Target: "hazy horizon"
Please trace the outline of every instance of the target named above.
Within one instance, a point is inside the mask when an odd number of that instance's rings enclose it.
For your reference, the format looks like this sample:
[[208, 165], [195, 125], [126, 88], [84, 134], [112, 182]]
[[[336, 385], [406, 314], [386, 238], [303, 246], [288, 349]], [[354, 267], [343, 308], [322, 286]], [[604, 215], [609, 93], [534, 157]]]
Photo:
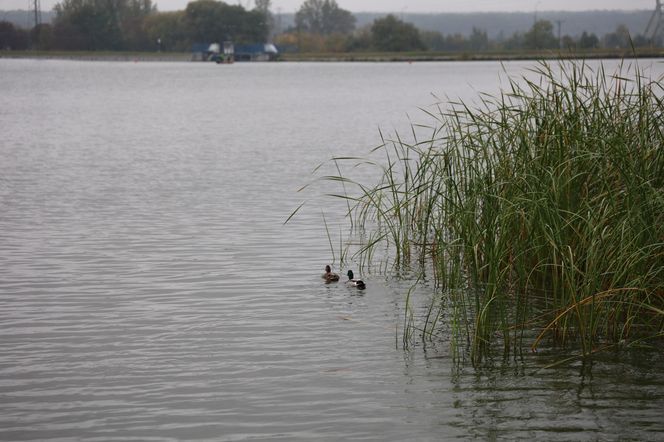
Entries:
[[[486, 12], [522, 12], [555, 11], [614, 10], [639, 10], [655, 8], [655, 0], [634, 0], [627, 2], [620, 0], [515, 0], [416, 0], [412, 1], [398, 0], [337, 0], [338, 6], [353, 12], [387, 12], [410, 13], [439, 13]], [[272, 0], [272, 11], [285, 13], [294, 12], [300, 8], [305, 0]], [[191, 0], [153, 0], [159, 11], [183, 10]], [[1, 0], [0, 5], [0, 10], [28, 9], [29, 0]], [[40, 0], [42, 10], [50, 10], [61, 0]], [[251, 9], [255, 3], [251, 0], [227, 0], [228, 4], [240, 4]]]

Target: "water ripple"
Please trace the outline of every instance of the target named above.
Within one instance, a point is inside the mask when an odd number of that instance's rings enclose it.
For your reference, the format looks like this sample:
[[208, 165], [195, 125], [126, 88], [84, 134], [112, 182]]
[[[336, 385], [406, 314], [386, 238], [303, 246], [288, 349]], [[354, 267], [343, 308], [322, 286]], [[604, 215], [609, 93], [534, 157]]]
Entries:
[[[375, 108], [402, 119], [405, 103], [426, 98], [442, 77], [460, 90], [467, 86], [467, 64], [372, 65], [314, 64], [239, 65], [223, 70], [203, 64], [157, 64], [0, 61], [5, 86], [0, 101], [3, 140], [0, 151], [0, 440], [166, 441], [179, 440], [365, 440], [544, 439], [548, 440], [655, 439], [663, 433], [664, 380], [659, 359], [653, 367], [605, 362], [589, 380], [573, 369], [547, 370], [535, 376], [518, 373], [454, 373], [447, 347], [398, 349], [407, 282], [366, 275], [369, 288], [362, 293], [341, 284], [323, 285], [319, 275], [331, 257], [319, 210], [323, 210], [336, 240], [339, 207], [316, 201], [285, 227], [282, 223], [303, 198], [294, 191], [306, 182], [313, 167], [330, 156], [375, 145]], [[499, 64], [487, 64], [485, 72], [472, 72], [486, 84], [489, 73], [501, 70]], [[407, 74], [420, 89], [402, 86]]]

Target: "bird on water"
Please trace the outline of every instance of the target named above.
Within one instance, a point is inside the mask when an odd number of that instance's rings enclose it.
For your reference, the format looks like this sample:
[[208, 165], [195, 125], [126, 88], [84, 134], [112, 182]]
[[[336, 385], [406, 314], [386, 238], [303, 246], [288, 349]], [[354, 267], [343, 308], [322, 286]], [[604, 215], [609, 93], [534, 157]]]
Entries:
[[359, 289], [365, 289], [366, 287], [365, 283], [360, 279], [356, 279], [355, 280], [354, 275], [352, 270], [348, 270], [347, 275], [349, 279], [346, 283], [351, 286], [357, 287]]
[[331, 271], [331, 267], [327, 264], [325, 268], [325, 272], [322, 276], [322, 277], [327, 283], [332, 282], [338, 281], [340, 278], [338, 274], [334, 273]]

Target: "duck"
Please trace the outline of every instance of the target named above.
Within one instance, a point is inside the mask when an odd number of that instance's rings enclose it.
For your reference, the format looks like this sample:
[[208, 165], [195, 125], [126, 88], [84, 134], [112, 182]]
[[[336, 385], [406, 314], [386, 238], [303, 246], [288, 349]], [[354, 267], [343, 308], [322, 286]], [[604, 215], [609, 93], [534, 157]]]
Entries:
[[360, 279], [354, 279], [354, 275], [352, 270], [348, 270], [347, 275], [349, 279], [346, 283], [351, 286], [357, 287], [358, 289], [362, 290], [366, 288], [366, 286], [364, 282]]
[[325, 268], [325, 272], [322, 276], [323, 279], [325, 279], [327, 283], [332, 282], [338, 281], [340, 278], [338, 274], [334, 273], [331, 271], [331, 267], [327, 264]]

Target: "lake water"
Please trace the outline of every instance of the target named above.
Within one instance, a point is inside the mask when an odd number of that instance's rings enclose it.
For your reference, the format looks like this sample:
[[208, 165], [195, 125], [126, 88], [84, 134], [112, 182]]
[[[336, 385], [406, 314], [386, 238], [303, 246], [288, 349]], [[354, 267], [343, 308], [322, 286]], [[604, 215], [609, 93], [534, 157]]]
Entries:
[[[534, 63], [291, 63], [219, 65], [199, 63], [130, 63], [0, 60], [0, 440], [166, 441], [173, 440], [368, 440], [661, 440], [664, 436], [664, 357], [647, 352], [601, 356], [590, 366], [575, 362], [547, 369], [557, 354], [527, 355], [525, 362], [496, 362], [492, 368], [455, 370], [446, 341], [403, 349], [399, 343], [405, 294], [411, 282], [374, 274], [362, 275], [369, 286], [363, 293], [340, 284], [324, 285], [320, 277], [324, 266], [333, 260], [322, 216], [338, 238], [343, 207], [323, 196], [328, 190], [319, 182], [303, 193], [296, 190], [313, 180], [312, 169], [332, 156], [361, 156], [380, 143], [380, 133], [407, 132], [409, 122], [428, 121], [421, 111], [447, 96], [472, 100], [478, 91], [497, 92], [505, 73], [520, 74]], [[642, 62], [658, 74], [664, 71], [660, 60]], [[307, 202], [288, 225], [283, 223], [302, 200]], [[425, 299], [428, 287], [418, 289]]]

